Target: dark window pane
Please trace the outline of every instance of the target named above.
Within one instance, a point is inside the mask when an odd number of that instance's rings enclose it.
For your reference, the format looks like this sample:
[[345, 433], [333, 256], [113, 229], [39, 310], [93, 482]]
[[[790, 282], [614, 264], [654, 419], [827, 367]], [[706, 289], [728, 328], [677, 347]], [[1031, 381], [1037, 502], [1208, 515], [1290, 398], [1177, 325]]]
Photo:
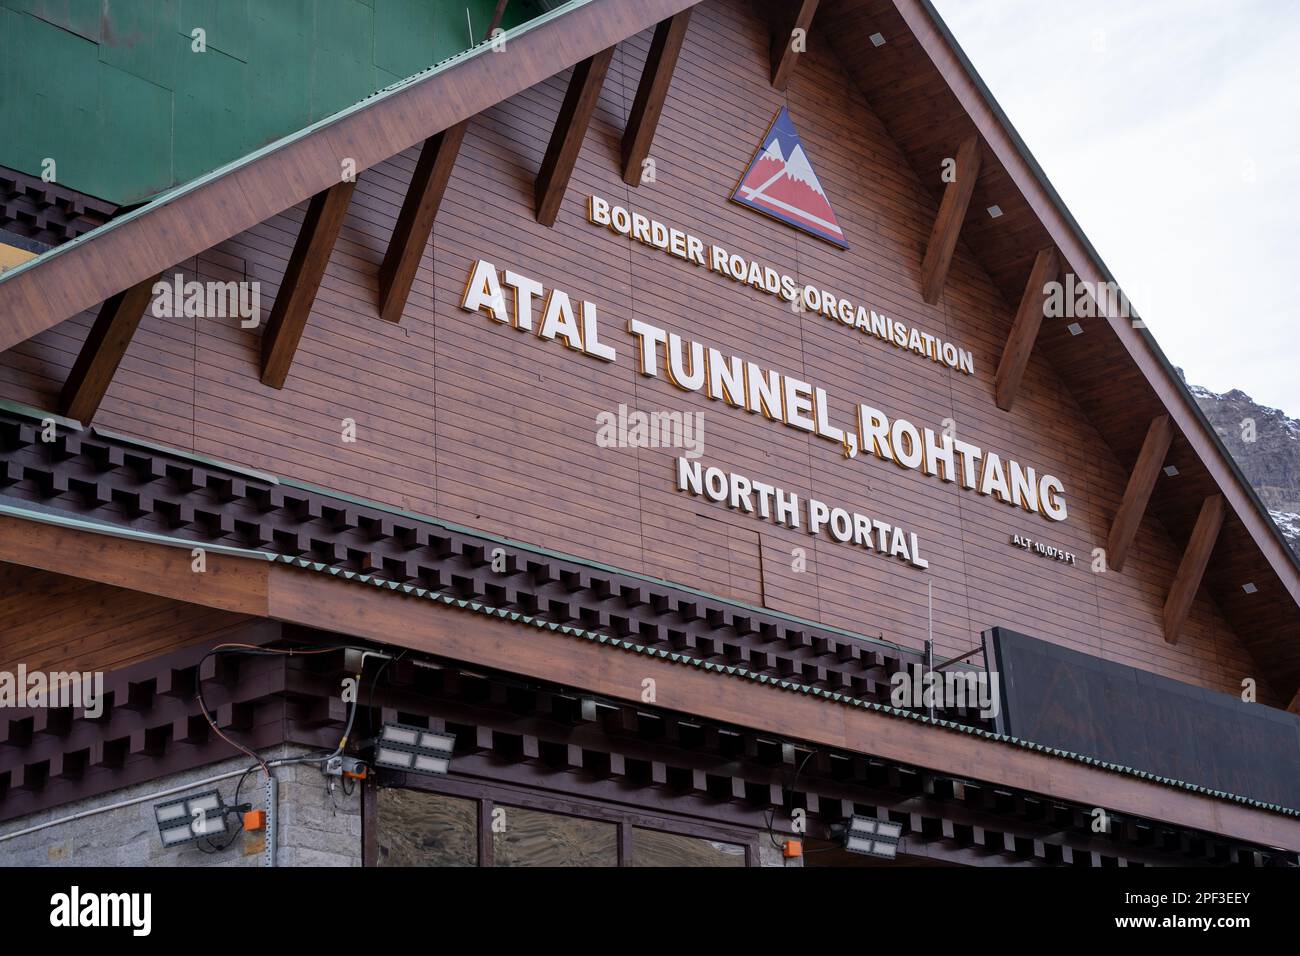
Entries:
[[617, 828], [614, 824], [514, 807], [495, 807], [493, 825], [494, 864], [498, 866], [540, 866], [573, 867], [617, 866]]
[[634, 828], [632, 840], [632, 865], [642, 867], [668, 866], [681, 867], [745, 867], [745, 850], [744, 846], [640, 828]]
[[381, 866], [477, 866], [477, 802], [418, 790], [398, 789], [380, 789], [377, 800], [377, 864]]

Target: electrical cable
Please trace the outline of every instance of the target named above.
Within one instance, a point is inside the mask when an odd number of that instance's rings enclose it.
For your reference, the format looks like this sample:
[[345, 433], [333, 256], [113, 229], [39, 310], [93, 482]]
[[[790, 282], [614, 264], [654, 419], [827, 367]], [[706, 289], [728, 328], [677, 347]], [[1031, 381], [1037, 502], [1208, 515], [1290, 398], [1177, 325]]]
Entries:
[[373, 719], [374, 695], [383, 673], [389, 665], [402, 659], [407, 653], [409, 649], [403, 649], [395, 656], [391, 656], [387, 658], [376, 673], [370, 688], [366, 711], [367, 727], [367, 734], [370, 735], [374, 733]]
[[[343, 734], [335, 750], [325, 754], [310, 754], [268, 762], [254, 751], [232, 739], [222, 732], [211, 715], [203, 695], [201, 676], [196, 677], [196, 699], [201, 714], [216, 735], [254, 760], [255, 764], [244, 771], [237, 783], [233, 805], [238, 806], [243, 784], [249, 775], [260, 768], [269, 781], [272, 766], [300, 763], [324, 764], [342, 753], [347, 744], [359, 705], [360, 683], [366, 657], [377, 652], [363, 651], [357, 679], [357, 693], [353, 699]], [[348, 647], [344, 645], [310, 648], [270, 648], [233, 642], [214, 646], [199, 661], [197, 674], [201, 675], [202, 665], [208, 658], [227, 653], [242, 654], [250, 656], [299, 656], [331, 653]], [[237, 826], [226, 841], [219, 845], [207, 836], [195, 844], [204, 853], [213, 854], [229, 848], [244, 830], [242, 814], [237, 814], [239, 818]], [[385, 663], [392, 661], [390, 656]], [[373, 686], [371, 696], [373, 702]]]
[[[776, 849], [781, 849], [782, 845], [775, 840], [774, 822], [776, 811], [775, 806], [769, 806], [766, 816], [766, 826], [770, 842]], [[799, 776], [807, 762], [816, 754], [817, 750], [811, 750], [797, 767], [788, 788], [783, 778], [783, 788], [793, 791]]]

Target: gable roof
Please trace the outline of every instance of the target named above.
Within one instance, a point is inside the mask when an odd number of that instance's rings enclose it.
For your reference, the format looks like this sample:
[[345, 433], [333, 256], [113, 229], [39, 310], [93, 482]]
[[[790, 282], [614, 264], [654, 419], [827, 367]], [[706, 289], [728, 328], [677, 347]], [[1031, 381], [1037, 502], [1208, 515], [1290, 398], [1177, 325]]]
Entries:
[[[176, 190], [0, 277], [0, 350], [5, 350], [337, 183], [343, 158], [363, 170], [689, 7], [695, 0], [573, 0], [508, 33], [502, 53], [482, 44], [374, 95], [361, 103]], [[825, 0], [816, 33], [829, 38], [859, 88], [916, 170], [931, 170], [974, 130], [984, 159], [961, 237], [1010, 303], [1017, 303], [1036, 250], [1054, 245], [1066, 267], [1082, 279], [1099, 284], [1115, 281], [928, 0]], [[1108, 317], [1074, 337], [1058, 324], [1046, 323], [1037, 340], [1079, 405], [1124, 464], [1134, 461], [1148, 425], [1155, 416], [1169, 414], [1178, 431], [1168, 457], [1182, 472], [1177, 483], [1164, 483], [1148, 508], [1179, 542], [1187, 540], [1205, 497], [1222, 493], [1229, 509], [1204, 581], [1252, 652], [1289, 695], [1300, 683], [1300, 566], [1264, 506], [1147, 330], [1126, 318]], [[994, 224], [977, 212], [996, 202], [1006, 213]], [[921, 181], [939, 194], [938, 177], [921, 175]], [[908, 122], [920, 107], [927, 111], [927, 123]], [[898, 93], [898, 77], [908, 77], [908, 95]], [[889, 41], [878, 49], [869, 39], [877, 32]]]

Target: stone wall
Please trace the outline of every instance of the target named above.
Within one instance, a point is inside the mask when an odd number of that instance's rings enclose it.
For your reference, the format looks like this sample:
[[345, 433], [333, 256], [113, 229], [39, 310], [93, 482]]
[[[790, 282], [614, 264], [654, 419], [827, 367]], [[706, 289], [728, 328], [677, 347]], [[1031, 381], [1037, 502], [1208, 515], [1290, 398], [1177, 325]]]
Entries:
[[[226, 803], [233, 803], [238, 776], [250, 763], [242, 757], [131, 787], [0, 824], [0, 866], [262, 866], [266, 835], [261, 831], [241, 833], [227, 850], [209, 853], [190, 843], [170, 850], [162, 847], [153, 806], [186, 791], [162, 798], [156, 794], [179, 787], [220, 790]], [[288, 764], [273, 769], [279, 783], [278, 866], [360, 866], [362, 849], [360, 788], [344, 795], [337, 778], [327, 778], [312, 764]], [[260, 771], [247, 776], [239, 800], [264, 810], [264, 778]], [[309, 751], [289, 745], [267, 749], [261, 755], [268, 760], [298, 756]], [[4, 836], [49, 822], [53, 824], [7, 841]], [[211, 783], [202, 782], [224, 774], [234, 774]]]

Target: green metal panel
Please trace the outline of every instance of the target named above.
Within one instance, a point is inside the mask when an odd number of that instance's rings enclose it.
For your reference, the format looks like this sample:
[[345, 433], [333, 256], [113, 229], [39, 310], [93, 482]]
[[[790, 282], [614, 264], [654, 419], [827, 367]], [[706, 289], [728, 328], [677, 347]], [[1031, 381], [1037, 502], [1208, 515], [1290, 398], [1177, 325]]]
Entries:
[[4, 5], [14, 10], [40, 19], [56, 27], [93, 42], [100, 42], [102, 0], [4, 0]]
[[312, 62], [310, 91], [313, 121], [333, 113], [340, 103], [354, 103], [383, 86], [377, 81], [373, 56], [374, 10], [362, 0], [332, 0], [327, 4], [322, 2], [317, 9], [315, 50]]
[[124, 181], [134, 179], [150, 184], [167, 184], [173, 181], [171, 122], [173, 107], [173, 94], [170, 90], [107, 64], [100, 63], [100, 75], [102, 138], [134, 142], [137, 148], [130, 155], [120, 151], [108, 151], [96, 159], [97, 173], [109, 179], [116, 178]]
[[[195, 29], [203, 29], [206, 45], [211, 49], [216, 49], [238, 60], [246, 61], [249, 35], [249, 10], [250, 0], [181, 0], [181, 15], [180, 32], [192, 39]], [[269, 3], [278, 6], [280, 0], [263, 0], [258, 6], [265, 6]]]
[[[0, 130], [0, 165], [41, 176], [43, 159], [54, 158], [60, 184], [124, 205], [156, 195], [342, 110], [384, 87], [466, 49], [486, 33], [496, 0], [0, 0]], [[537, 0], [509, 0], [503, 26], [516, 26], [544, 12]], [[207, 52], [194, 52], [192, 31], [202, 28]]]
[[180, 32], [180, 14], [181, 0], [153, 0], [149, 2], [110, 0], [112, 16], [105, 20], [105, 33], [99, 45], [99, 55], [101, 62], [133, 74], [170, 91], [174, 88], [174, 48], [171, 39]]
[[[378, 67], [399, 75], [409, 75], [437, 61], [435, 54], [435, 34], [438, 28], [435, 6], [415, 0], [374, 0], [375, 38], [375, 62]], [[473, 44], [462, 42], [460, 50]], [[462, 34], [463, 42], [468, 39]]]
[[[316, 22], [316, 4], [311, 0], [280, 0], [274, 11], [256, 3], [251, 16], [246, 84], [249, 105], [246, 141], [255, 148], [275, 140], [284, 134], [285, 129], [298, 130], [312, 123], [312, 75]], [[265, 109], [259, 100], [270, 97], [265, 91], [274, 91], [275, 109]]]
[[13, 29], [4, 66], [4, 82], [8, 89], [7, 107], [14, 115], [6, 115], [0, 124], [7, 134], [0, 148], [0, 163], [40, 177], [46, 160], [53, 160], [58, 182], [95, 179], [96, 137], [99, 125], [98, 44], [30, 15], [15, 14], [7, 18]]
[[[174, 46], [176, 59], [173, 116], [173, 173], [176, 181], [183, 182], [223, 165], [247, 151], [246, 136], [249, 92], [244, 81], [244, 63], [211, 46], [203, 53], [192, 52], [190, 37], [177, 35], [169, 40]], [[154, 193], [161, 191], [151, 186], [147, 192]]]

